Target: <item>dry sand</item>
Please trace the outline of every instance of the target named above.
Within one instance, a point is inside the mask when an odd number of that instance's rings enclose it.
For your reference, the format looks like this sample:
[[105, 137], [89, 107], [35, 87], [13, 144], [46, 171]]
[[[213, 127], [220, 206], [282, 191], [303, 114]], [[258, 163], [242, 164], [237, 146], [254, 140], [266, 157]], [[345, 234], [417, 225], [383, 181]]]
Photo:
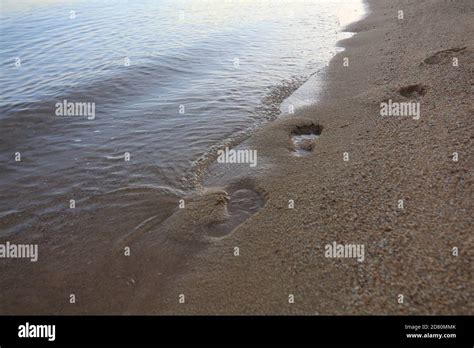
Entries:
[[[444, 1], [411, 1], [369, 0], [369, 17], [347, 29], [358, 34], [340, 43], [346, 50], [335, 57], [325, 73], [326, 82], [322, 102], [295, 115], [288, 115], [268, 125], [245, 143], [258, 151], [258, 169], [249, 178], [239, 172], [222, 187], [208, 187], [201, 195], [186, 198], [186, 209], [167, 211], [153, 203], [153, 193], [136, 191], [136, 200], [127, 207], [141, 222], [150, 216], [144, 213], [154, 211], [156, 215], [134, 230], [137, 222], [121, 219], [120, 208], [97, 199], [96, 206], [79, 226], [72, 221], [63, 236], [48, 236], [41, 244], [44, 257], [36, 265], [10, 260], [1, 277], [0, 313], [55, 314], [137, 313], [156, 314], [474, 314], [472, 199], [472, 98], [474, 58], [474, 2], [470, 0]], [[265, 200], [265, 206], [224, 237], [209, 236], [210, 227], [225, 221], [230, 197], [241, 188], [259, 192]], [[380, 103], [388, 100], [421, 102], [421, 118], [380, 116]], [[334, 242], [365, 245], [365, 260], [325, 258], [324, 245]], [[319, 124], [320, 137], [312, 143], [305, 142], [304, 147], [311, 151], [305, 156], [296, 156], [289, 136]], [[89, 225], [103, 227], [92, 237], [73, 233], [81, 228], [86, 232]], [[114, 221], [101, 221], [100, 209], [108, 211], [101, 216], [116, 216]], [[124, 246], [132, 247], [131, 257], [123, 256]], [[57, 238], [69, 240], [68, 244], [59, 248]], [[78, 296], [75, 304], [68, 303], [71, 292]], [[452, 66], [452, 57], [459, 58], [459, 67]], [[404, 20], [397, 19], [399, 9], [404, 11]], [[185, 304], [179, 303], [179, 294], [185, 294]], [[452, 256], [453, 247], [459, 248], [459, 256]], [[404, 200], [404, 209], [397, 208], [399, 199]], [[344, 57], [349, 58], [349, 67], [343, 67]], [[289, 200], [294, 200], [294, 209], [287, 208]], [[343, 152], [349, 153], [349, 161], [343, 161]], [[453, 152], [459, 153], [459, 161], [453, 161]], [[294, 295], [294, 304], [288, 301], [290, 294]], [[134, 232], [124, 236], [120, 233], [125, 230]], [[234, 256], [235, 247], [239, 248], [239, 256]], [[176, 197], [170, 194], [169, 201], [174, 202]], [[397, 302], [401, 293], [404, 303]]]

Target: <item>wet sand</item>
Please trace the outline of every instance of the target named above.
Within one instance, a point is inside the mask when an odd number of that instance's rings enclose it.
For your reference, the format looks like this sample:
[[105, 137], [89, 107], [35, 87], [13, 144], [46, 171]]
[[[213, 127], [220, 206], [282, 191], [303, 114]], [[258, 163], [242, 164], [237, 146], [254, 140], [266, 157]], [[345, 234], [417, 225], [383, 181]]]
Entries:
[[[472, 140], [474, 43], [473, 4], [471, 0], [418, 2], [370, 0], [368, 17], [347, 29], [358, 34], [340, 43], [347, 50], [334, 57], [325, 73], [327, 82], [321, 103], [270, 123], [245, 142], [244, 146], [258, 151], [258, 166], [253, 170], [234, 170], [231, 177], [224, 175], [205, 180], [201, 194], [183, 197], [180, 192], [157, 192], [175, 203], [184, 198], [184, 208], [165, 209], [153, 203], [153, 190], [135, 190], [133, 203], [118, 205], [121, 195], [94, 198], [79, 226], [71, 219], [69, 231], [39, 239], [41, 259], [35, 264], [6, 259], [1, 278], [0, 313], [5, 314], [315, 314], [474, 314], [472, 211]], [[421, 102], [420, 120], [398, 116], [380, 117], [380, 103], [389, 100]], [[365, 245], [365, 260], [325, 258], [324, 246], [333, 242]], [[232, 219], [232, 197], [240, 197], [239, 192], [251, 200], [240, 204], [256, 212], [237, 227]], [[297, 152], [290, 137], [310, 133], [321, 133]], [[99, 224], [101, 228], [93, 238], [76, 232]], [[136, 211], [134, 221], [120, 217], [121, 209]], [[70, 240], [68, 249], [58, 248], [61, 240]], [[76, 304], [69, 303], [70, 293], [76, 294]], [[458, 58], [460, 66], [452, 67], [452, 57]], [[398, 10], [404, 10], [404, 20], [397, 19]], [[453, 256], [452, 247], [459, 247], [459, 256]], [[130, 247], [130, 256], [123, 255], [125, 247]], [[453, 152], [458, 152], [459, 160], [453, 161]], [[289, 303], [289, 294], [294, 295], [294, 303]], [[156, 211], [151, 219], [145, 212]], [[294, 208], [289, 208], [289, 200], [294, 200]]]

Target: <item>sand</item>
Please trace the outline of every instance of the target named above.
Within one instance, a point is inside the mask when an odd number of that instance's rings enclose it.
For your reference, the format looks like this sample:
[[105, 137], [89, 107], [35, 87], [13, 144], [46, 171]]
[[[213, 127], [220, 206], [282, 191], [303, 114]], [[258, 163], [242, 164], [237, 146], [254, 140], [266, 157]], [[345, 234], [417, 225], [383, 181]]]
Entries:
[[[233, 177], [209, 178], [198, 195], [184, 197], [185, 208], [169, 211], [153, 204], [153, 196], [147, 191], [136, 191], [136, 201], [130, 207], [142, 225], [120, 219], [120, 210], [111, 204], [107, 216], [117, 216], [114, 220], [104, 221], [89, 250], [84, 248], [83, 237], [72, 232], [102, 223], [96, 210], [79, 226], [72, 226], [61, 238], [71, 239], [66, 252], [59, 250], [54, 235], [42, 241], [40, 261], [35, 265], [10, 261], [1, 278], [0, 313], [5, 314], [265, 314], [474, 314], [472, 200], [472, 96], [474, 57], [474, 3], [470, 0], [444, 1], [410, 1], [368, 0], [370, 15], [346, 29], [357, 34], [339, 43], [346, 50], [336, 55], [325, 72], [326, 83], [319, 104], [270, 123], [245, 142], [245, 146], [258, 151], [258, 166], [253, 170], [234, 170]], [[231, 199], [249, 191], [258, 192], [265, 205], [235, 228], [235, 221], [229, 224], [234, 229], [224, 233]], [[381, 102], [420, 102], [420, 119], [407, 116], [380, 116]], [[364, 245], [365, 259], [325, 257], [325, 245], [335, 243]], [[290, 136], [315, 131], [322, 134], [317, 138], [304, 142], [296, 153]], [[155, 218], [144, 215], [145, 211], [156, 211]], [[77, 297], [77, 303], [69, 303], [71, 292]], [[124, 256], [124, 249], [131, 247], [131, 256]], [[397, 19], [399, 9], [404, 11], [404, 19]], [[97, 197], [97, 207], [108, 206]], [[131, 234], [116, 236], [122, 230], [129, 230]], [[453, 247], [459, 248], [459, 255], [453, 255]], [[458, 58], [458, 66], [452, 66], [453, 58]], [[170, 193], [169, 201], [174, 202], [176, 197]]]
[[[194, 258], [185, 274], [167, 287], [171, 298], [150, 307], [154, 313], [208, 314], [474, 314], [472, 200], [472, 142], [474, 43], [473, 1], [369, 1], [370, 16], [346, 29], [358, 34], [340, 43], [347, 50], [335, 56], [326, 72], [327, 83], [320, 104], [270, 124], [250, 140], [250, 146], [272, 166], [255, 177], [254, 187], [265, 194], [266, 206], [226, 237], [212, 242]], [[303, 157], [294, 156], [289, 134], [298, 127], [312, 124], [322, 125], [323, 129], [311, 153]], [[420, 119], [380, 116], [380, 103], [389, 99], [400, 102], [421, 102]], [[334, 242], [364, 244], [366, 260], [324, 258], [324, 245]], [[418, 94], [416, 89], [399, 90], [412, 85], [423, 85], [425, 90]], [[186, 294], [186, 304], [178, 304], [178, 293]], [[458, 57], [459, 67], [452, 67], [452, 57]], [[404, 10], [404, 20], [398, 20], [398, 10]], [[287, 208], [290, 198], [296, 203], [294, 209]], [[459, 256], [453, 256], [453, 247], [459, 248]], [[349, 161], [343, 161], [344, 152], [349, 152]], [[458, 152], [459, 161], [453, 161], [453, 152]], [[349, 67], [343, 66], [345, 56], [349, 58]], [[397, 207], [400, 199], [404, 200], [402, 210]], [[239, 247], [239, 256], [234, 256], [234, 247]], [[440, 52], [465, 47], [457, 52]], [[294, 303], [289, 303], [289, 294], [294, 295]]]

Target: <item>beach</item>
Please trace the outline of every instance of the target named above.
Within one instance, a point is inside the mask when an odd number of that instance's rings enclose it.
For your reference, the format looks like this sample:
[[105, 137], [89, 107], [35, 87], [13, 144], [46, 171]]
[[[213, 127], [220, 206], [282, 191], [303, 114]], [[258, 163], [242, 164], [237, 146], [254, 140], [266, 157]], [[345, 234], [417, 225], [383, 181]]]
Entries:
[[[70, 218], [61, 233], [43, 234], [35, 229], [32, 237], [12, 236], [7, 240], [12, 243], [39, 242], [38, 262], [5, 261], [1, 279], [0, 310], [2, 314], [162, 314], [166, 315], [251, 314], [315, 315], [414, 314], [463, 315], [474, 313], [472, 198], [472, 138], [474, 55], [474, 3], [470, 0], [446, 1], [409, 1], [367, 0], [367, 17], [345, 29], [356, 34], [338, 43], [344, 50], [333, 57], [323, 72], [324, 85], [316, 104], [269, 122], [235, 148], [256, 150], [258, 160], [254, 167], [245, 164], [221, 166], [215, 163], [204, 171], [198, 190], [191, 194], [164, 190], [124, 189], [107, 196], [96, 195], [82, 211], [88, 217], [77, 221], [77, 212], [66, 212]], [[328, 257], [325, 247], [338, 244], [363, 246], [364, 257]], [[408, 115], [381, 115], [382, 103], [415, 103], [420, 109], [408, 109]], [[102, 226], [93, 237], [76, 232], [93, 226]], [[315, 135], [294, 144], [291, 137]], [[42, 218], [42, 228], [48, 224], [48, 214]], [[128, 200], [124, 204], [120, 199], [125, 193]], [[160, 195], [159, 203], [154, 200], [156, 194]]]
[[[186, 274], [174, 283], [166, 305], [151, 306], [166, 314], [311, 314], [330, 315], [353, 314], [473, 314], [472, 181], [469, 173], [472, 168], [472, 93], [473, 45], [472, 2], [417, 2], [369, 1], [370, 14], [366, 19], [349, 27], [357, 35], [340, 43], [347, 49], [332, 60], [326, 73], [327, 79], [323, 102], [296, 115], [273, 122], [251, 139], [251, 148], [257, 148], [259, 155], [270, 159], [272, 168], [256, 178], [253, 186], [266, 194], [265, 207], [225, 238], [210, 243], [204, 252], [198, 254]], [[422, 111], [419, 121], [409, 117], [380, 117], [380, 103], [388, 99], [403, 101], [410, 99], [400, 95], [400, 88], [418, 84], [426, 86], [426, 93], [419, 99]], [[305, 157], [296, 157], [291, 154], [290, 134], [296, 127], [311, 124], [321, 124], [323, 129], [312, 153]], [[365, 261], [325, 259], [323, 246], [334, 241], [364, 244], [366, 248]], [[427, 64], [423, 61], [444, 51], [463, 47], [467, 49], [451, 53], [436, 64]], [[188, 302], [181, 306], [171, 292], [187, 294]], [[452, 57], [459, 57], [459, 67], [451, 67]], [[461, 161], [453, 162], [453, 152], [460, 154]], [[459, 247], [460, 256], [453, 256], [452, 247]], [[398, 10], [404, 10], [404, 20], [398, 20]], [[296, 203], [294, 209], [287, 208], [290, 198]], [[349, 67], [342, 66], [344, 57], [349, 57]], [[405, 202], [403, 210], [396, 205], [401, 198]], [[349, 161], [343, 161], [343, 152], [349, 152]], [[240, 256], [233, 256], [236, 245], [240, 250]], [[289, 293], [294, 295], [294, 304], [288, 301]], [[402, 305], [398, 300], [399, 293], [405, 297]]]

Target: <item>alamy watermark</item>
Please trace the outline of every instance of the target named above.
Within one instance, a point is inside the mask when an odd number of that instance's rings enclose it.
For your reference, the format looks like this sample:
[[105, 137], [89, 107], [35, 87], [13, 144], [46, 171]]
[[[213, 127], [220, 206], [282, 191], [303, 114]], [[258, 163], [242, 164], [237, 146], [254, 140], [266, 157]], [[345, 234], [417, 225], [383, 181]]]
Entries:
[[56, 110], [55, 112], [56, 116], [84, 116], [91, 120], [95, 119], [95, 102], [71, 102], [66, 99], [65, 98], [62, 102], [58, 102], [55, 104]]
[[8, 241], [4, 244], [0, 244], [0, 258], [29, 258], [31, 262], [36, 262], [38, 259], [38, 244], [13, 244]]
[[363, 262], [365, 259], [365, 248], [363, 244], [339, 244], [335, 242], [331, 244], [325, 244], [325, 257], [330, 258], [356, 258], [358, 262]]
[[414, 120], [418, 120], [420, 117], [420, 102], [394, 102], [390, 99], [386, 102], [382, 102], [380, 105], [380, 116], [407, 116], [412, 117]]
[[28, 322], [18, 327], [18, 338], [46, 338], [50, 341], [55, 341], [55, 334], [56, 330], [55, 329], [55, 325], [41, 325], [31, 324]]
[[230, 149], [227, 147], [223, 150], [218, 150], [217, 155], [218, 153], [217, 163], [229, 163], [233, 164], [248, 163], [250, 167], [255, 167], [257, 164], [257, 150], [243, 149], [238, 150]]

